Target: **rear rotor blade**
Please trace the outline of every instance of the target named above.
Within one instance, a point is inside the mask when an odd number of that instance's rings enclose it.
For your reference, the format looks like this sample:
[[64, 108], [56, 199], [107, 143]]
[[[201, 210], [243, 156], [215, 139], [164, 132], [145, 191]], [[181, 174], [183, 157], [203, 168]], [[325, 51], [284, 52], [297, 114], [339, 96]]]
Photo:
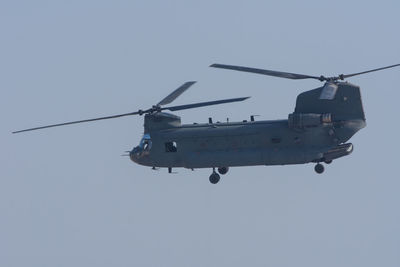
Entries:
[[42, 129], [48, 128], [61, 126], [73, 124], [88, 122], [100, 120], [103, 120], [117, 118], [125, 116], [136, 115], [143, 113], [141, 112], [137, 111], [139, 112], [134, 112], [116, 115], [111, 116], [101, 117], [97, 118], [74, 121], [62, 123], [49, 125], [37, 127], [21, 130], [16, 131], [12, 132], [13, 134], [18, 133], [29, 131], [37, 130]]
[[174, 111], [188, 109], [201, 107], [213, 105], [223, 104], [227, 103], [243, 101], [249, 98], [250, 97], [240, 97], [242, 98], [222, 99], [224, 100], [210, 101], [197, 103], [191, 104], [182, 105], [169, 107], [164, 107], [160, 109], [162, 110], [167, 110]]
[[191, 81], [185, 83], [171, 93], [157, 104], [157, 106], [165, 105], [170, 103], [172, 102], [184, 92], [194, 84], [197, 82], [195, 81]]
[[284, 72], [269, 70], [263, 69], [251, 68], [247, 67], [230, 65], [218, 64], [211, 64], [210, 67], [240, 71], [253, 73], [266, 75], [278, 77], [282, 78], [295, 79], [310, 79], [308, 78], [320, 80], [322, 78], [321, 77], [299, 74]]
[[368, 73], [382, 70], [391, 68], [395, 67], [400, 66], [400, 64], [397, 64], [393, 65], [380, 68], [370, 70], [362, 72], [350, 74], [344, 75], [339, 75], [339, 78], [343, 80], [343, 79], [359, 75]]

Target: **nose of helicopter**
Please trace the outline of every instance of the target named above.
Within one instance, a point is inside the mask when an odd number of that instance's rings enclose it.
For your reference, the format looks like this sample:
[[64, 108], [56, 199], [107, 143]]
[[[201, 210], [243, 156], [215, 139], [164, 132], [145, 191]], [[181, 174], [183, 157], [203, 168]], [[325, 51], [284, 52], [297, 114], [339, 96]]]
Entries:
[[131, 150], [133, 151], [130, 151], [129, 155], [131, 160], [136, 163], [138, 163], [138, 161], [140, 153], [138, 145], [137, 147], [135, 147]]
[[149, 153], [145, 151], [139, 146], [138, 146], [134, 148], [129, 153], [130, 160], [140, 165], [147, 166], [153, 166], [154, 164], [154, 163], [149, 156]]

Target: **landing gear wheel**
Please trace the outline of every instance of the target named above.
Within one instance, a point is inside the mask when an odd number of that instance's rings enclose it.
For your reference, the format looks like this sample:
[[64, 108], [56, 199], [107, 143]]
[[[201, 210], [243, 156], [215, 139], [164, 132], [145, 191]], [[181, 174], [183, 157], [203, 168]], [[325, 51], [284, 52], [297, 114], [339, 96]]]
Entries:
[[319, 164], [315, 165], [314, 169], [316, 173], [320, 174], [324, 172], [324, 166], [322, 164], [318, 163]]
[[331, 164], [332, 162], [332, 160], [325, 160], [324, 162], [327, 164]]
[[224, 175], [229, 171], [229, 167], [219, 167], [218, 169], [218, 173]]
[[212, 184], [216, 184], [218, 183], [220, 179], [220, 175], [215, 172], [214, 172], [210, 175], [209, 179]]

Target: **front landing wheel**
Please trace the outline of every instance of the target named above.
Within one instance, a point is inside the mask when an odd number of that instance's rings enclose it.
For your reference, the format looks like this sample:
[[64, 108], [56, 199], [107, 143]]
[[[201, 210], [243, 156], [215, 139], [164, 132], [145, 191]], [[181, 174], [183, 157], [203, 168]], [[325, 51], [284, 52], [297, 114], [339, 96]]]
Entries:
[[214, 172], [210, 175], [209, 179], [212, 184], [216, 184], [218, 183], [220, 179], [220, 175], [215, 172]]
[[324, 166], [321, 164], [319, 163], [315, 165], [314, 169], [316, 173], [321, 174], [324, 172]]

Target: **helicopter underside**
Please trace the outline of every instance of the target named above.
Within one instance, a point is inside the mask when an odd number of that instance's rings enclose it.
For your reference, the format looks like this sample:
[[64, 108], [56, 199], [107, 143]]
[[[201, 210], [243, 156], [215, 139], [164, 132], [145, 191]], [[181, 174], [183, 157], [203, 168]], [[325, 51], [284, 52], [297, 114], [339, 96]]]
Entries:
[[350, 143], [346, 143], [335, 147], [315, 148], [307, 150], [299, 148], [265, 149], [256, 149], [252, 148], [221, 151], [189, 153], [181, 157], [177, 157], [174, 161], [169, 163], [140, 160], [131, 154], [131, 160], [141, 165], [157, 168], [163, 167], [166, 168], [186, 168], [190, 169], [205, 168], [228, 167], [234, 167], [253, 166], [264, 165], [268, 166], [275, 165], [289, 165], [331, 161], [351, 154], [353, 150], [353, 145]]

